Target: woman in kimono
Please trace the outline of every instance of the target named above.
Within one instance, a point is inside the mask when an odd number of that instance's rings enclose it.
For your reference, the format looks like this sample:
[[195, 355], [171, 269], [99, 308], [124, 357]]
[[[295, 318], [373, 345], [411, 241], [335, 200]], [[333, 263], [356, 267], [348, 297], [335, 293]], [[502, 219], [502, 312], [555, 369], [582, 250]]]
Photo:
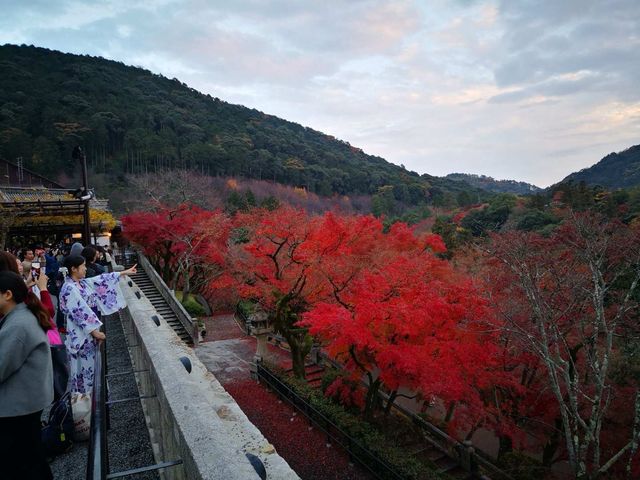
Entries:
[[97, 307], [103, 314], [108, 315], [116, 312], [126, 306], [118, 285], [118, 280], [121, 275], [127, 275], [136, 273], [136, 266], [124, 271], [99, 275], [89, 279], [85, 278], [86, 272], [85, 259], [79, 255], [71, 255], [65, 259], [64, 264], [68, 271], [68, 275], [60, 291], [59, 307], [65, 316], [67, 333], [65, 342], [69, 358], [70, 369], [69, 388], [71, 392], [92, 393], [94, 378], [94, 362], [98, 344], [107, 337], [100, 330], [102, 323], [91, 309]]

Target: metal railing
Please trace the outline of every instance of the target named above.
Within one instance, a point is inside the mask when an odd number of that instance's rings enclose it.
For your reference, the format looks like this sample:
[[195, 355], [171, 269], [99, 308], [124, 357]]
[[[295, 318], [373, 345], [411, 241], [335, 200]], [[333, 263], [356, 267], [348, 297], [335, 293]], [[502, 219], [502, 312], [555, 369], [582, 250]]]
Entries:
[[244, 312], [237, 305], [234, 314], [234, 319], [236, 323], [243, 332], [247, 335], [251, 335], [251, 322]]
[[257, 367], [257, 377], [283, 398], [297, 410], [302, 413], [319, 429], [326, 434], [327, 440], [340, 446], [348, 453], [350, 458], [356, 461], [360, 464], [376, 478], [386, 480], [390, 479], [397, 480], [405, 480], [404, 476], [399, 473], [390, 465], [339, 427], [323, 414], [313, 407], [301, 396], [278, 378], [267, 368], [258, 362]]
[[101, 341], [97, 349], [94, 364], [94, 380], [92, 396], [92, 406], [88, 458], [86, 474], [86, 478], [92, 480], [105, 480], [109, 470], [109, 466], [107, 444], [107, 423], [106, 396], [107, 392], [106, 375], [106, 351], [105, 342]]
[[[94, 361], [94, 381], [92, 393], [92, 404], [88, 456], [85, 480], [111, 480], [117, 478], [126, 477], [180, 465], [184, 462], [181, 459], [163, 462], [113, 473], [109, 472], [109, 460], [107, 432], [110, 427], [108, 405], [113, 403], [126, 402], [155, 397], [155, 395], [146, 395], [107, 401], [108, 390], [107, 385], [107, 363], [106, 340], [99, 343]], [[149, 370], [136, 370], [132, 369], [128, 371], [114, 374], [112, 375], [133, 374]], [[104, 325], [100, 330], [104, 332]]]

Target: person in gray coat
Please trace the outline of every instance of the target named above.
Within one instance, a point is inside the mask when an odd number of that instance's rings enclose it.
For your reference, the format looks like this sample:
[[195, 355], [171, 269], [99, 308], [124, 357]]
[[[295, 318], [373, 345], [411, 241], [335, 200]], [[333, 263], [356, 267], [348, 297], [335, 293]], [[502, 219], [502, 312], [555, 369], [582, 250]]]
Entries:
[[53, 373], [48, 339], [45, 331], [50, 328], [49, 314], [34, 294], [28, 290], [22, 278], [14, 272], [5, 271], [0, 274], [0, 477], [7, 480], [18, 479], [48, 480], [53, 478], [41, 442], [41, 416], [43, 409], [53, 401]]

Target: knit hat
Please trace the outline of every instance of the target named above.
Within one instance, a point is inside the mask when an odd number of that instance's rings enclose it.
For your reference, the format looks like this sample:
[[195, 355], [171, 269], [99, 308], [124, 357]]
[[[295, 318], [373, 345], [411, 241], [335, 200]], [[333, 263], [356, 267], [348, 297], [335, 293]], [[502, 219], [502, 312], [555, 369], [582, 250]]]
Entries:
[[75, 255], [80, 256], [84, 247], [80, 242], [75, 242], [72, 246], [70, 252], [71, 256]]

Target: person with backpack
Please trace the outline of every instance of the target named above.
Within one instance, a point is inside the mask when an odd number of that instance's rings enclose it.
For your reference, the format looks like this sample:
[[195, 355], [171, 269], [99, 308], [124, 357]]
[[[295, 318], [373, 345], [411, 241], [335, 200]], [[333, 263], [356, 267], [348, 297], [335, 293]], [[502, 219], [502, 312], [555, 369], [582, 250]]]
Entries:
[[49, 314], [32, 292], [28, 290], [21, 276], [11, 271], [1, 271], [0, 276], [0, 388], [0, 466], [3, 480], [46, 480], [53, 479], [41, 441], [41, 412], [53, 401], [53, 376], [51, 358], [46, 331], [51, 328]]

